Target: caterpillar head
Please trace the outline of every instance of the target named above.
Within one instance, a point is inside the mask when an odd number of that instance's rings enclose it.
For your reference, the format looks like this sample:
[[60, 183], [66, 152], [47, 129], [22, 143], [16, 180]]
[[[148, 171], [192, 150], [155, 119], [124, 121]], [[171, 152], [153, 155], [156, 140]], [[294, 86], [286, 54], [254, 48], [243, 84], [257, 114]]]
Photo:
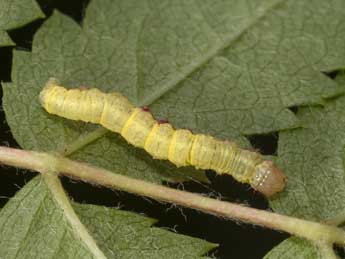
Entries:
[[255, 173], [253, 178], [251, 182], [252, 187], [258, 191], [262, 193], [267, 197], [270, 197], [279, 192], [282, 191], [285, 186], [287, 179], [283, 172], [274, 165], [272, 161], [264, 161], [255, 167]]

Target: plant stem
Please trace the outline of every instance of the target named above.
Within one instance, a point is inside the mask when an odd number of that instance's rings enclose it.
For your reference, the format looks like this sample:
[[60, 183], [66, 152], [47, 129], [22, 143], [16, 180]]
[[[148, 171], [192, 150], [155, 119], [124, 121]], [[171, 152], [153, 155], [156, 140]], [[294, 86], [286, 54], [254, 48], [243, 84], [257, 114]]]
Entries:
[[109, 171], [91, 166], [84, 163], [73, 161], [69, 159], [45, 153], [41, 153], [4, 147], [0, 147], [0, 162], [5, 164], [23, 168], [31, 169], [42, 173], [51, 172], [59, 172], [70, 177], [84, 181], [149, 197], [154, 199], [168, 202], [199, 210], [211, 214], [227, 218], [240, 220], [249, 223], [287, 232], [310, 240], [319, 243], [326, 243], [330, 244], [334, 243], [345, 244], [345, 232], [341, 229], [336, 227], [296, 218], [261, 210], [250, 208], [240, 205], [222, 201], [183, 191], [178, 190], [113, 173]]

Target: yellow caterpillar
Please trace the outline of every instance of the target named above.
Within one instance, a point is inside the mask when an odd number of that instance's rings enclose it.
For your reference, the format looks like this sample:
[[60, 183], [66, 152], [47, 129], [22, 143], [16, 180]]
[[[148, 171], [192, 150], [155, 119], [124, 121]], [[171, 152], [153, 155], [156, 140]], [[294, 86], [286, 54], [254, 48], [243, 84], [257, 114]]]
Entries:
[[286, 176], [270, 161], [264, 160], [259, 153], [238, 148], [233, 142], [219, 140], [207, 135], [193, 133], [186, 129], [175, 129], [168, 123], [157, 122], [147, 109], [134, 107], [121, 93], [104, 93], [95, 88], [91, 89], [74, 89], [68, 90], [58, 84], [55, 79], [50, 79], [40, 94], [41, 103], [48, 113], [55, 114], [70, 119], [100, 124], [111, 131], [121, 134], [128, 142], [137, 147], [143, 148], [156, 159], [166, 159], [178, 166], [186, 166], [191, 165], [203, 169], [211, 169], [220, 174], [230, 174], [238, 181], [248, 183], [255, 189], [269, 197], [282, 190], [285, 186]]

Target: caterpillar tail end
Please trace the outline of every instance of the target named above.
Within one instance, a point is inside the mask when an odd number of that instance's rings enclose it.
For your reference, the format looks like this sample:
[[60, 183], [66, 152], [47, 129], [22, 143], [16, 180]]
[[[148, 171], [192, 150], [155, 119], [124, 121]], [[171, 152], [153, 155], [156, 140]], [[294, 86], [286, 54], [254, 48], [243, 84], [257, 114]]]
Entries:
[[263, 194], [269, 198], [273, 196], [284, 189], [287, 181], [287, 178], [283, 172], [278, 168], [274, 165], [272, 161], [265, 161], [260, 164], [256, 166], [255, 174], [251, 183], [252, 187]]

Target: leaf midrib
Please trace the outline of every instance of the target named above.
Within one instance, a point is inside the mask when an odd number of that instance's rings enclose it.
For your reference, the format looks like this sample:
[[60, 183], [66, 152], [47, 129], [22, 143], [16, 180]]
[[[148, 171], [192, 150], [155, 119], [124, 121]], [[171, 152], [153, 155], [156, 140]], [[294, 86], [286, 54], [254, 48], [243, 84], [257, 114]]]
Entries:
[[96, 241], [90, 234], [84, 224], [80, 221], [79, 217], [75, 212], [71, 204], [68, 196], [67, 196], [57, 175], [54, 174], [54, 171], [46, 174], [42, 174], [44, 181], [51, 193], [52, 197], [56, 203], [57, 207], [61, 208], [65, 219], [71, 227], [72, 231], [76, 238], [80, 240], [87, 250], [93, 255], [95, 259], [106, 259], [106, 257], [96, 242]]

